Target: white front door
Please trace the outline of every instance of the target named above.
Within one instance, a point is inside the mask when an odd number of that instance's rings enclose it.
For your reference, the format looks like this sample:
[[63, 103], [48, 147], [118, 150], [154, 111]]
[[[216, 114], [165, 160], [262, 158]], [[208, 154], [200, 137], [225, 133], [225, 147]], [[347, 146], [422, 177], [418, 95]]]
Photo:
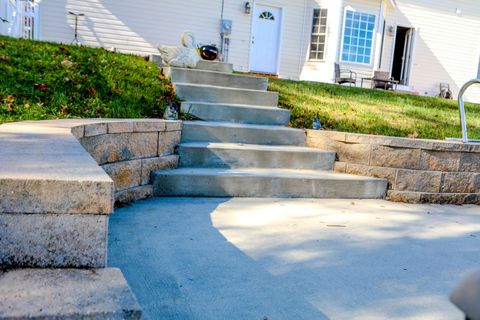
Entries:
[[275, 74], [277, 73], [279, 54], [279, 49], [281, 25], [282, 12], [281, 8], [260, 5], [256, 5], [253, 14], [253, 20], [250, 59], [250, 71]]

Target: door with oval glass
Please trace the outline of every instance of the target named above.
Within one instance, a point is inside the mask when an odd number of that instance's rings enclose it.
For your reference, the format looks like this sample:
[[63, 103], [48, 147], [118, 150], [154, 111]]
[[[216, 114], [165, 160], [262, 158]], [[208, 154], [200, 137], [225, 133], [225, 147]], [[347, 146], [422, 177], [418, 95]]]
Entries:
[[281, 27], [282, 8], [260, 5], [256, 5], [253, 14], [251, 45], [250, 56], [250, 71], [266, 73], [277, 74], [278, 68], [279, 51]]

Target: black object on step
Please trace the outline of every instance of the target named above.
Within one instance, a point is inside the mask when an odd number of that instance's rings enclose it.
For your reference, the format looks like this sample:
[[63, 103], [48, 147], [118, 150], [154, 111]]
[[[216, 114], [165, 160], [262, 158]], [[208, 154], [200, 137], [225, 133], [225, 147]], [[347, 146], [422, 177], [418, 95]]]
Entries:
[[200, 54], [202, 59], [211, 61], [216, 59], [218, 55], [219, 51], [217, 47], [214, 45], [205, 45], [200, 47]]

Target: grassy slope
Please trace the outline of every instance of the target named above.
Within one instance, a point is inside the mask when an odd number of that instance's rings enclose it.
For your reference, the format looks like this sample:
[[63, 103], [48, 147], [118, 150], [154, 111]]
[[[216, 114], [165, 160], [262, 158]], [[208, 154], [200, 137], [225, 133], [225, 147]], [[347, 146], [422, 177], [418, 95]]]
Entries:
[[[394, 93], [377, 90], [353, 88], [336, 85], [301, 81], [299, 82], [285, 80], [271, 79], [269, 89], [280, 93], [280, 107], [291, 110], [292, 114], [291, 126], [311, 128], [313, 118], [318, 117], [326, 129], [350, 132], [406, 137], [441, 139], [448, 137], [460, 137], [458, 110], [456, 101]], [[469, 122], [470, 138], [480, 138], [480, 105], [467, 104], [467, 115]]]
[[166, 80], [161, 79], [157, 67], [140, 57], [109, 52], [105, 50], [14, 39], [0, 36], [0, 122], [34, 119], [68, 118], [75, 117], [116, 117], [123, 118], [160, 117], [173, 93], [172, 89]]

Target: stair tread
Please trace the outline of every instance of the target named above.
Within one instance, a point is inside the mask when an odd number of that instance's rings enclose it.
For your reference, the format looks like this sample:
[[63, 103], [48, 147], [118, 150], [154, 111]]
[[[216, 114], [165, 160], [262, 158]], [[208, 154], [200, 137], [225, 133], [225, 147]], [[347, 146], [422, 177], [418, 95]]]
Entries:
[[182, 82], [175, 82], [174, 85], [176, 86], [180, 85], [181, 86], [187, 86], [203, 88], [217, 89], [221, 90], [238, 91], [253, 92], [258, 93], [273, 94], [271, 95], [278, 94], [279, 93], [276, 92], [261, 90], [250, 89], [238, 88], [227, 87], [205, 84], [188, 83]]
[[182, 104], [188, 104], [201, 105], [210, 106], [231, 107], [236, 108], [255, 109], [266, 110], [270, 111], [273, 110], [285, 112], [289, 112], [290, 111], [282, 108], [271, 106], [252, 105], [244, 104], [237, 104], [223, 103], [196, 101], [182, 101]]
[[243, 150], [264, 151], [287, 152], [317, 153], [326, 153], [330, 154], [335, 152], [306, 147], [296, 146], [268, 145], [251, 144], [235, 143], [230, 143], [208, 142], [182, 142], [177, 146], [182, 147], [198, 148], [221, 149], [238, 149]]
[[333, 171], [320, 170], [286, 169], [258, 168], [240, 168], [236, 169], [214, 168], [180, 168], [177, 169], [157, 171], [158, 174], [176, 176], [188, 175], [207, 176], [220, 176], [243, 177], [257, 177], [276, 178], [299, 179], [322, 180], [335, 180], [358, 181], [386, 181], [384, 179], [346, 174], [331, 172]]
[[285, 126], [271, 125], [250, 124], [236, 123], [220, 121], [216, 122], [210, 121], [184, 121], [184, 126], [189, 125], [211, 127], [219, 127], [234, 128], [253, 129], [257, 129], [278, 130], [296, 132], [303, 131], [303, 129], [298, 129]]
[[264, 77], [251, 75], [247, 75], [234, 73], [227, 73], [218, 71], [201, 69], [190, 68], [172, 67], [167, 67], [172, 69], [173, 70], [182, 70], [194, 72], [205, 73], [216, 74], [220, 76], [226, 76], [241, 77], [247, 79], [268, 79]]

